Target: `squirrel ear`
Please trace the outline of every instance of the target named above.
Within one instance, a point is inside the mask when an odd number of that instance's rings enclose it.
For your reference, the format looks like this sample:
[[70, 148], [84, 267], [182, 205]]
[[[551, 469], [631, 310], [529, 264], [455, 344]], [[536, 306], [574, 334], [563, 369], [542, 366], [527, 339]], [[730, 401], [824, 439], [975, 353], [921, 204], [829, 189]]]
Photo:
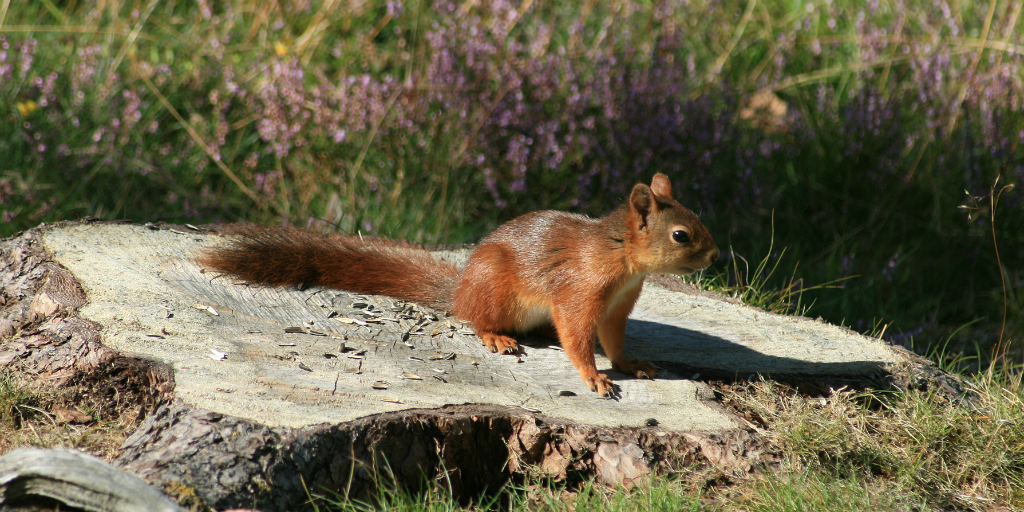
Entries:
[[639, 183], [634, 186], [630, 196], [629, 202], [632, 212], [636, 214], [638, 221], [638, 229], [643, 229], [647, 226], [648, 216], [657, 209], [657, 203], [651, 188], [644, 184]]
[[667, 199], [672, 197], [672, 188], [670, 180], [665, 174], [658, 173], [652, 178], [651, 189], [656, 196], [662, 197]]

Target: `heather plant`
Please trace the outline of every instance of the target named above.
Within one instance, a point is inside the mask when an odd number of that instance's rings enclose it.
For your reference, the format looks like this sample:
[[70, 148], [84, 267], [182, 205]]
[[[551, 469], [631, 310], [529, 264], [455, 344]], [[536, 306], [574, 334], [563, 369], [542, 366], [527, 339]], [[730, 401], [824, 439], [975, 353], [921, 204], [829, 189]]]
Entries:
[[[18, 2], [0, 11], [0, 211], [2, 235], [48, 221], [86, 216], [198, 223], [242, 219], [441, 242], [472, 241], [514, 215], [538, 208], [564, 208], [599, 216], [620, 202], [633, 184], [661, 171], [672, 176], [679, 200], [700, 213], [723, 247], [751, 261], [783, 257], [776, 286], [792, 290], [801, 304], [814, 304], [814, 313], [866, 330], [891, 319], [887, 335], [893, 342], [928, 346], [928, 340], [980, 317], [962, 343], [994, 340], [1003, 303], [1002, 281], [1017, 290], [1024, 279], [1020, 258], [995, 259], [993, 233], [1004, 256], [1024, 251], [1024, 208], [1017, 190], [1002, 194], [994, 231], [987, 192], [996, 180], [1017, 185], [1024, 177], [1024, 94], [1019, 3], [904, 0], [895, 2], [667, 1], [654, 5], [620, 2], [436, 1], [365, 3], [296, 1], [279, 4], [179, 2], [77, 4]], [[1023, 328], [1018, 297], [1010, 292], [1009, 345], [1019, 351]], [[965, 188], [975, 209], [964, 215]], [[743, 280], [723, 274], [726, 289]], [[824, 285], [846, 277], [839, 290]]]

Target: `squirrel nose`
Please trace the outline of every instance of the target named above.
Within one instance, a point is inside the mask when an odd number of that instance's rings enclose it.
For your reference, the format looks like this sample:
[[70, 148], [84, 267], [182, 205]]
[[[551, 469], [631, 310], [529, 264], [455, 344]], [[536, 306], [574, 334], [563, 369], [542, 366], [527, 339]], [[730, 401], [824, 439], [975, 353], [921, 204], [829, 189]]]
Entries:
[[709, 266], [719, 260], [720, 252], [719, 247], [715, 246], [712, 251], [709, 252], [708, 257], [708, 266]]

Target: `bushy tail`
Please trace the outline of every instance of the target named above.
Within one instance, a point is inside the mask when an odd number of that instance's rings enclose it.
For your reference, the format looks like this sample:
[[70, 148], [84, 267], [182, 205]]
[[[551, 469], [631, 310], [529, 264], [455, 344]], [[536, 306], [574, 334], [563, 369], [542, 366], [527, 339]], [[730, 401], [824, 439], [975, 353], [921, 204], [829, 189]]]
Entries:
[[264, 228], [252, 226], [233, 226], [225, 231], [234, 238], [226, 245], [209, 250], [198, 258], [200, 264], [217, 272], [239, 278], [247, 282], [279, 286], [307, 284], [347, 290], [359, 293], [384, 295], [447, 310], [451, 308], [459, 270], [455, 265], [436, 259], [427, 251], [412, 244], [391, 240], [327, 235], [290, 228]]

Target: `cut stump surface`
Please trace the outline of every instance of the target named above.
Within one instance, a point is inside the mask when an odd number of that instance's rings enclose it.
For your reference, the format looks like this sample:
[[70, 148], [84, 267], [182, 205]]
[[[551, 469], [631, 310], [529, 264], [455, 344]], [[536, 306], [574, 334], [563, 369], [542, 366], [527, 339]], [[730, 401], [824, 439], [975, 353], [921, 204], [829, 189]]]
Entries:
[[734, 417], [712, 403], [707, 387], [671, 370], [678, 365], [747, 374], [868, 375], [901, 361], [900, 355], [884, 343], [834, 326], [802, 318], [779, 316], [712, 298], [686, 295], [647, 285], [628, 326], [626, 351], [630, 357], [649, 359], [668, 370], [654, 380], [628, 378], [610, 370], [610, 362], [599, 356], [598, 370], [607, 371], [621, 389], [621, 400], [608, 400], [588, 391], [557, 342], [528, 347], [519, 355], [491, 355], [467, 326], [438, 312], [384, 298], [323, 289], [304, 290], [241, 285], [228, 278], [202, 272], [195, 259], [202, 249], [224, 241], [221, 237], [127, 225], [93, 224], [50, 230], [42, 236], [47, 250], [80, 281], [89, 299], [79, 314], [103, 326], [103, 344], [123, 352], [174, 365], [177, 396], [191, 405], [273, 426], [297, 427], [349, 421], [372, 414], [471, 403], [517, 406], [552, 416], [604, 427], [642, 427], [652, 417], [667, 430], [704, 431], [740, 428]]

